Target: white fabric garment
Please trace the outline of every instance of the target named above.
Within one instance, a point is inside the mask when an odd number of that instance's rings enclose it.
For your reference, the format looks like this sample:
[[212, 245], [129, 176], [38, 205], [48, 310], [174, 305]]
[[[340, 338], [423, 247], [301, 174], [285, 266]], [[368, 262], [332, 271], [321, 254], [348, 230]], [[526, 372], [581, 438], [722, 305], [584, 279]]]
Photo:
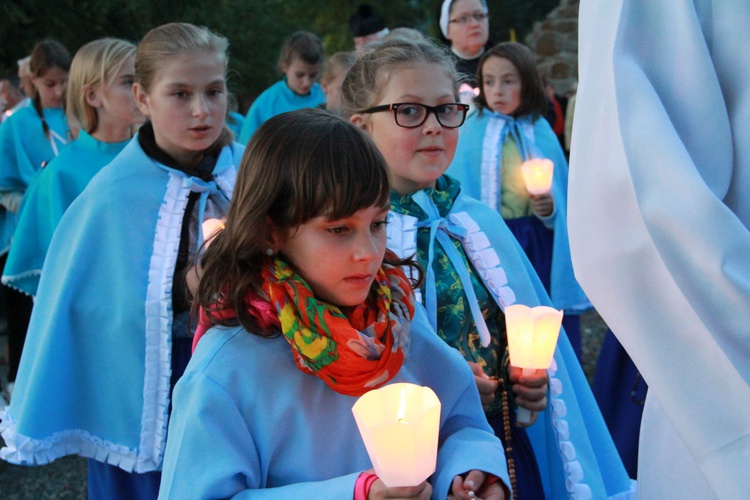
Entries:
[[570, 242], [576, 277], [598, 311], [622, 343], [650, 386], [641, 431], [639, 466], [639, 490], [642, 498], [746, 498], [750, 493], [750, 213], [750, 60], [747, 56], [750, 3], [746, 0], [697, 0], [684, 2], [644, 0], [582, 0], [580, 4], [579, 47], [580, 80], [573, 133], [568, 204]]

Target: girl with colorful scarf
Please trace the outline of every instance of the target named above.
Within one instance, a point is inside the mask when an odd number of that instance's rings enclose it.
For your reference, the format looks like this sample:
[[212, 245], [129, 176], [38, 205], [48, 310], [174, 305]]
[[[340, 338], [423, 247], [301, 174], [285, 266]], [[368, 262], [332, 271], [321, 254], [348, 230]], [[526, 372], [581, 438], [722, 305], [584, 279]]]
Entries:
[[[475, 392], [480, 393], [488, 421], [504, 443], [515, 498], [628, 498], [632, 486], [619, 458], [566, 335], [562, 332], [551, 369], [521, 376], [521, 369], [510, 365], [505, 327], [504, 307], [516, 303], [530, 306], [551, 305], [548, 296], [520, 246], [496, 211], [465, 195], [459, 182], [444, 174], [455, 152], [459, 129], [465, 118], [468, 106], [457, 102], [455, 67], [447, 54], [429, 43], [392, 39], [364, 52], [349, 72], [342, 87], [343, 107], [352, 122], [367, 132], [382, 151], [392, 175], [391, 208], [388, 247], [400, 256], [415, 256], [427, 276], [418, 292], [436, 336], [459, 352], [475, 374]], [[516, 422], [514, 408], [523, 407], [533, 412], [532, 422], [524, 427]]]
[[[404, 498], [469, 498], [470, 490], [485, 499], [505, 499], [503, 485], [509, 483], [502, 447], [483, 418], [470, 371], [457, 354], [434, 335], [400, 266], [411, 264], [386, 251], [389, 185], [386, 165], [374, 145], [356, 127], [322, 110], [306, 109], [278, 115], [265, 122], [253, 136], [244, 157], [223, 229], [210, 240], [200, 260], [202, 274], [196, 296], [201, 318], [191, 362], [175, 390], [160, 498], [227, 498], [242, 494], [255, 498], [383, 498], [389, 495]], [[374, 473], [351, 410], [358, 397], [371, 390], [400, 381], [431, 387], [442, 403], [437, 469], [428, 481], [412, 488], [387, 488]]]

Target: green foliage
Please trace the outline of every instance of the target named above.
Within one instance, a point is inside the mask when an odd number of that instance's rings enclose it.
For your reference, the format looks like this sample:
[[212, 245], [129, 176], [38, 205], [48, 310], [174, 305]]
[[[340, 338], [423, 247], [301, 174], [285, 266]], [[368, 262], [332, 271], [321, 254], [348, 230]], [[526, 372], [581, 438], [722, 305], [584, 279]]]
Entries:
[[[55, 37], [72, 52], [89, 41], [106, 36], [111, 36], [137, 41], [151, 28], [167, 22], [181, 21], [204, 25], [227, 37], [230, 42], [230, 89], [238, 95], [252, 98], [280, 78], [277, 62], [280, 47], [285, 37], [297, 30], [308, 30], [321, 35], [328, 54], [353, 48], [348, 25], [349, 17], [362, 1], [358, 0], [56, 0], [3, 0], [0, 4], [0, 74], [16, 73], [16, 60], [28, 54], [35, 43], [45, 37]], [[529, 32], [533, 24], [558, 4], [560, 0], [489, 0], [491, 40], [498, 42], [507, 40], [510, 28], [516, 28], [519, 41]], [[441, 0], [366, 0], [384, 17], [388, 26], [409, 25], [432, 37], [439, 38], [437, 22]]]

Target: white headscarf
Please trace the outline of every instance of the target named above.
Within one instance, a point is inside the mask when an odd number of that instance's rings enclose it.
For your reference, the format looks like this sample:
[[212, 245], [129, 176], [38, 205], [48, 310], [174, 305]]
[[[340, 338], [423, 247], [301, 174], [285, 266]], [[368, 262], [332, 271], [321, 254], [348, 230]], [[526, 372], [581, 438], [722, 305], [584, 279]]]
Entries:
[[[439, 26], [442, 33], [445, 38], [448, 38], [448, 32], [449, 18], [450, 8], [454, 0], [444, 0], [441, 7], [441, 12], [439, 20]], [[486, 0], [480, 0], [486, 14], [488, 11]]]

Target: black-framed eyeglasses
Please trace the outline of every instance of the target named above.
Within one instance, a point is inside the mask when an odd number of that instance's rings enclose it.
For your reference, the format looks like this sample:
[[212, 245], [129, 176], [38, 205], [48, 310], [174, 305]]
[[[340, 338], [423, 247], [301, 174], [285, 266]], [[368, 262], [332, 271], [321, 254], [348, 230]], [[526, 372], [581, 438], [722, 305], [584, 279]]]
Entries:
[[448, 103], [435, 106], [430, 106], [419, 103], [404, 102], [380, 105], [365, 110], [360, 113], [374, 113], [392, 110], [397, 125], [406, 128], [415, 128], [420, 126], [425, 123], [430, 113], [433, 113], [441, 126], [448, 128], [456, 128], [461, 126], [464, 122], [469, 109], [469, 105], [461, 103]]
[[468, 24], [472, 18], [478, 22], [482, 22], [488, 18], [488, 14], [486, 12], [479, 11], [469, 14], [463, 15], [455, 19], [449, 20], [449, 23], [463, 24]]

